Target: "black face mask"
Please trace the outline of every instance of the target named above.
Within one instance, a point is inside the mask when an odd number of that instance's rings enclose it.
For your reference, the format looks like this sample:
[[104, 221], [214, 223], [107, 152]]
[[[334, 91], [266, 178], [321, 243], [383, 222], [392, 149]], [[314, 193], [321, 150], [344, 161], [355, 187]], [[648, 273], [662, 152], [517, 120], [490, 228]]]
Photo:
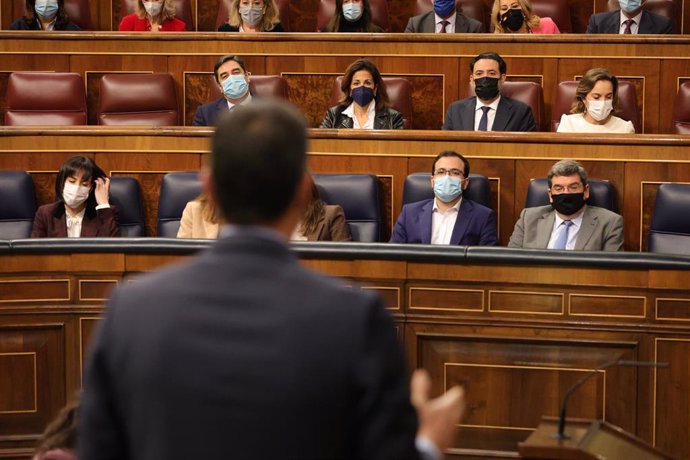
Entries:
[[585, 205], [584, 192], [579, 193], [570, 193], [552, 194], [552, 207], [558, 212], [563, 215], [568, 216], [575, 214]]
[[503, 28], [513, 32], [520, 30], [524, 23], [524, 16], [521, 9], [515, 8], [511, 8], [504, 13], [501, 18], [501, 25]]
[[490, 77], [483, 77], [478, 79], [474, 79], [475, 93], [479, 99], [484, 100], [491, 100], [498, 96], [499, 92], [499, 79]]

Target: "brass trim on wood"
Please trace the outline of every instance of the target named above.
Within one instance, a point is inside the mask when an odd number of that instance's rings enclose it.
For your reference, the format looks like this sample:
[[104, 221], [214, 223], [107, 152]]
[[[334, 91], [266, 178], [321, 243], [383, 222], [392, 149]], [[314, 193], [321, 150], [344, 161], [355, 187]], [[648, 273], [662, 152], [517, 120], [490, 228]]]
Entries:
[[34, 386], [33, 391], [34, 401], [34, 405], [33, 409], [24, 410], [4, 411], [0, 410], [0, 414], [17, 414], [38, 413], [37, 393], [38, 395], [37, 385], [37, 365], [36, 352], [0, 352], [0, 356], [23, 356], [27, 355], [32, 357], [33, 365], [33, 374]]

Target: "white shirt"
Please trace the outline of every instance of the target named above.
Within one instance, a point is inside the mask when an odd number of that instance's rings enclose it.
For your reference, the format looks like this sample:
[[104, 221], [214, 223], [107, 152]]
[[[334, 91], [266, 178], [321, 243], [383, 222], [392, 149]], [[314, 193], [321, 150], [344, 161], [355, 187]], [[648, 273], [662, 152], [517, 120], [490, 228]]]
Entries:
[[615, 116], [611, 116], [607, 122], [603, 125], [591, 123], [587, 121], [581, 112], [576, 114], [563, 114], [561, 118], [557, 132], [572, 133], [635, 133], [634, 125], [631, 121], [627, 121]]
[[364, 126], [360, 126], [359, 122], [354, 112], [354, 106], [355, 102], [353, 102], [341, 113], [347, 116], [353, 120], [353, 129], [374, 129], [374, 122], [376, 114], [375, 109], [376, 102], [374, 98], [369, 104], [367, 108], [367, 112], [368, 116], [367, 120]]
[[487, 116], [488, 121], [487, 126], [487, 131], [492, 131], [498, 105], [500, 101], [500, 94], [497, 99], [487, 106], [481, 102], [481, 101], [477, 96], [476, 101], [475, 111], [474, 126], [474, 130], [477, 131], [483, 114], [482, 107], [490, 107], [491, 110], [488, 111]]
[[[631, 18], [634, 22], [631, 26], [631, 34], [638, 34], [640, 21], [642, 16], [642, 9], [635, 17]], [[620, 24], [619, 33], [623, 35], [626, 27], [625, 23], [628, 19], [621, 10], [620, 15]]]
[[451, 208], [444, 212], [439, 209], [437, 202], [438, 198], [435, 198], [432, 213], [431, 244], [442, 244], [449, 245], [450, 241], [455, 224], [457, 220], [462, 199], [461, 199]]
[[455, 11], [449, 18], [445, 19], [437, 15], [439, 14], [434, 13], [435, 17], [435, 32], [440, 33], [442, 29], [442, 22], [447, 20], [448, 24], [446, 26], [446, 33], [455, 33], [456, 13]]
[[82, 211], [73, 216], [66, 210], [65, 211], [67, 234], [67, 238], [75, 238], [80, 237], [83, 219], [85, 214], [86, 209], [85, 207]]
[[251, 93], [248, 93], [246, 98], [239, 104], [234, 104], [230, 102], [230, 101], [226, 99], [227, 104], [228, 106], [228, 110], [232, 110], [236, 105], [245, 105], [249, 103], [250, 103], [252, 98]]
[[[582, 224], [584, 212], [582, 212], [579, 216], [570, 220], [573, 224], [568, 231], [568, 238], [565, 250], [574, 250], [578, 234]], [[554, 244], [561, 233], [566, 231], [567, 227], [564, 225], [560, 225], [565, 221], [555, 212], [555, 219], [547, 249], [553, 249]]]

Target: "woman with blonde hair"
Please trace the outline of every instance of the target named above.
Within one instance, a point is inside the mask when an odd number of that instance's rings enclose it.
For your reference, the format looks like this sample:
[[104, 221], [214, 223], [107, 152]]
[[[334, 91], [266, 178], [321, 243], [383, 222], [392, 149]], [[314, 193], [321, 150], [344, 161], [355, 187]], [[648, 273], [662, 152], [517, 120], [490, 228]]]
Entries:
[[491, 20], [494, 28], [494, 33], [520, 33], [543, 34], [559, 34], [560, 32], [554, 21], [548, 17], [540, 17], [533, 13], [532, 7], [529, 0], [494, 0], [491, 16]]
[[186, 30], [186, 24], [175, 16], [176, 12], [174, 0], [136, 0], [135, 8], [135, 12], [122, 18], [119, 27], [119, 31], [131, 31], [168, 32], [166, 31], [178, 32]]
[[228, 5], [229, 17], [227, 22], [221, 25], [218, 29], [219, 32], [244, 32], [248, 33], [261, 32], [284, 32], [284, 29], [280, 22], [278, 9], [274, 0], [223, 0], [230, 3]]
[[219, 229], [221, 222], [220, 212], [213, 199], [204, 192], [194, 200], [187, 203], [184, 210], [180, 223], [180, 227], [177, 234], [177, 238], [210, 239], [217, 239], [219, 234]]

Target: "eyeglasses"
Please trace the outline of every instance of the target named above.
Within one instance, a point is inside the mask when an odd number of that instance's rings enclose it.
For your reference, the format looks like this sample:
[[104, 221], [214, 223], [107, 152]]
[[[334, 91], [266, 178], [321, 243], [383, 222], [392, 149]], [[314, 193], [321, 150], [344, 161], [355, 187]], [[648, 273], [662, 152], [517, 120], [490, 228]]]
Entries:
[[580, 183], [575, 183], [577, 184], [571, 184], [566, 187], [565, 187], [561, 185], [554, 185], [551, 187], [551, 191], [556, 193], [558, 194], [562, 193], [566, 191], [569, 193], [578, 193], [582, 191], [583, 191], [584, 186]]
[[448, 175], [458, 178], [464, 178], [464, 173], [460, 170], [455, 168], [448, 170], [441, 168], [437, 170], [436, 170], [434, 174], [434, 177], [440, 177]]

